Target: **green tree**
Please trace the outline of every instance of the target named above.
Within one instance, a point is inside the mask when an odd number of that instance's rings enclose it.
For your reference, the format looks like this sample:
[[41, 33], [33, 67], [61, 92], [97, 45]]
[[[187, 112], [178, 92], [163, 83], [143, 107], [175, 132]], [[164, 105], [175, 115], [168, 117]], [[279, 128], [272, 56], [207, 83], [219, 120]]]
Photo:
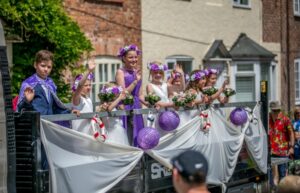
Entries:
[[68, 102], [70, 98], [70, 86], [64, 83], [62, 77], [62, 71], [67, 68], [72, 70], [76, 68], [76, 63], [84, 53], [92, 51], [92, 47], [90, 42], [80, 30], [79, 26], [68, 16], [63, 8], [63, 0], [28, 0], [24, 1], [16, 0], [0, 0], [0, 17], [4, 22], [4, 28], [7, 37], [17, 35], [22, 38], [22, 43], [13, 44], [13, 61], [14, 65], [12, 69], [13, 74], [12, 79], [12, 92], [15, 96], [19, 91], [20, 85], [23, 80], [34, 72], [33, 63], [35, 53], [41, 49], [47, 49], [53, 52], [55, 57], [54, 66], [51, 75], [58, 87], [58, 95], [64, 102]]

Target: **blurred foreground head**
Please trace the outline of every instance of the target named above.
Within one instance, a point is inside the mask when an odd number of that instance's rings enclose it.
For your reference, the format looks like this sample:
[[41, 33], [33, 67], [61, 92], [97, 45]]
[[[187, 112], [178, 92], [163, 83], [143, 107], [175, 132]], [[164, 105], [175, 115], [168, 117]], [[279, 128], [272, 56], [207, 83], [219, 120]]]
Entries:
[[284, 177], [280, 182], [276, 192], [279, 193], [300, 193], [300, 176], [296, 176], [291, 175]]

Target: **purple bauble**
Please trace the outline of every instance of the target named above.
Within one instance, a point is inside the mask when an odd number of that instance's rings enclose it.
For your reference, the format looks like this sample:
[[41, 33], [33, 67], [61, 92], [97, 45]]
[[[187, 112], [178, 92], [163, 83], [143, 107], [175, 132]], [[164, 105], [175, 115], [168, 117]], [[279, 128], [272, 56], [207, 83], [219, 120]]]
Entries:
[[242, 125], [246, 123], [248, 118], [246, 111], [242, 108], [236, 108], [231, 112], [230, 117], [230, 119], [232, 123], [238, 126]]
[[146, 127], [142, 129], [141, 129], [138, 134], [137, 138], [137, 142], [140, 148], [141, 148], [145, 150], [154, 148], [159, 142], [160, 136], [159, 131], [158, 133], [157, 129], [150, 127]]
[[178, 115], [175, 111], [166, 111], [161, 113], [160, 113], [158, 121], [160, 128], [166, 131], [171, 131], [177, 128], [180, 123], [180, 119]]

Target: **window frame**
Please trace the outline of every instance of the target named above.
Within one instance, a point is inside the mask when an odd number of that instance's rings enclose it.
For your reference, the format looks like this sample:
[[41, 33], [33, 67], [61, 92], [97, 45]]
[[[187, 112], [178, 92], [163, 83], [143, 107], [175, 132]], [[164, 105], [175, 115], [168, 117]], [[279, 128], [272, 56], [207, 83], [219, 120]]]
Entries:
[[[293, 8], [294, 16], [300, 17], [300, 0], [294, 0], [293, 3]], [[297, 7], [296, 5], [297, 3]], [[296, 10], [297, 9], [299, 10]]]
[[[259, 100], [260, 96], [260, 81], [261, 77], [260, 72], [260, 62], [254, 61], [233, 61], [231, 67], [230, 80], [230, 84], [235, 91], [236, 89], [236, 77], [254, 77], [255, 91], [254, 97], [254, 101], [255, 101]], [[242, 65], [244, 64], [253, 64], [253, 71], [238, 71], [238, 65]], [[237, 100], [236, 95], [232, 96], [232, 101], [236, 102]]]
[[[92, 83], [92, 85], [91, 98], [93, 102], [98, 102], [99, 100], [97, 96], [100, 90], [102, 85], [110, 81], [114, 81], [115, 79], [115, 74], [113, 75], [112, 73], [114, 68], [116, 74], [117, 69], [122, 67], [123, 66], [122, 62], [119, 58], [113, 57], [101, 56], [95, 58], [96, 67], [94, 72], [95, 76], [94, 75], [94, 80]], [[107, 67], [107, 72], [102, 72], [102, 74], [100, 74], [100, 65], [106, 65]], [[105, 76], [102, 75], [105, 74]]]
[[[300, 58], [296, 58], [294, 61], [295, 79], [294, 77], [295, 91], [295, 103], [296, 105], [300, 105]], [[299, 84], [298, 89], [297, 89], [297, 77], [298, 79]], [[298, 90], [298, 96], [299, 96], [297, 99], [296, 95], [297, 97], [297, 91]], [[298, 65], [298, 68], [296, 68], [296, 65]], [[295, 70], [298, 69], [298, 72]]]
[[246, 5], [241, 3], [241, 0], [234, 0], [232, 1], [233, 7], [238, 8], [242, 8], [251, 9], [251, 0], [248, 0], [248, 4]]
[[[184, 62], [189, 62], [191, 63], [190, 66], [192, 72], [194, 68], [194, 58], [190, 56], [180, 55], [176, 55], [172, 56], [166, 57], [165, 62], [165, 64], [171, 63], [175, 64], [181, 61]], [[173, 68], [170, 69], [170, 67], [166, 72], [166, 77], [167, 79], [170, 75], [172, 70], [176, 68], [175, 67], [174, 65]], [[183, 72], [188, 75], [191, 73], [189, 72]]]

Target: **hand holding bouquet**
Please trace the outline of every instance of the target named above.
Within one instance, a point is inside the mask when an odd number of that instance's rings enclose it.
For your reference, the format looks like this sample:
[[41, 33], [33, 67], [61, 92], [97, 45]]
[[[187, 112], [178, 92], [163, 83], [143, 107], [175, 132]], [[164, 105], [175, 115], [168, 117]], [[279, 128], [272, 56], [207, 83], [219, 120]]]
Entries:
[[236, 94], [235, 90], [234, 90], [230, 88], [225, 88], [223, 92], [223, 94], [227, 97], [228, 97], [232, 96]]
[[213, 87], [205, 87], [204, 89], [203, 87], [202, 93], [208, 96], [211, 96], [215, 94], [218, 90], [217, 88]]
[[146, 96], [145, 97], [145, 101], [149, 102], [149, 104], [153, 106], [154, 105], [159, 101], [162, 99], [154, 93], [150, 93]]
[[99, 94], [98, 95], [99, 98], [102, 103], [106, 102], [110, 102], [114, 101], [119, 94], [123, 91], [122, 87], [116, 86], [108, 87], [104, 86], [101, 90]]
[[185, 106], [186, 102], [185, 101], [186, 97], [185, 99], [185, 94], [182, 92], [181, 91], [178, 95], [178, 93], [174, 93], [174, 95], [172, 99], [173, 102], [176, 107], [181, 107]]
[[126, 105], [132, 105], [134, 103], [134, 99], [132, 95], [127, 92], [126, 91], [126, 96], [124, 100], [123, 99], [123, 104]]
[[197, 97], [197, 93], [193, 90], [189, 90], [185, 92], [185, 103], [189, 103], [193, 102], [196, 98]]

